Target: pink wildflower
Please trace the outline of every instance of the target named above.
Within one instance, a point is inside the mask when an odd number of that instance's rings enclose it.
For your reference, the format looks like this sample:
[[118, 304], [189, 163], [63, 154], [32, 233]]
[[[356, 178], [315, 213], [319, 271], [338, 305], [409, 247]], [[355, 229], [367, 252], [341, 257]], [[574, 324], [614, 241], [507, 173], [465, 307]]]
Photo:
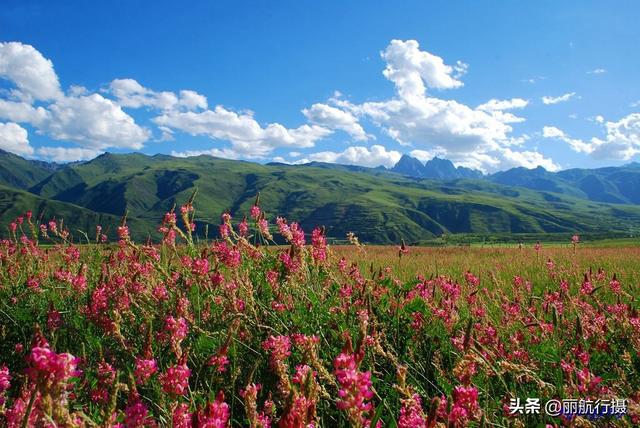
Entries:
[[168, 368], [165, 373], [160, 375], [160, 380], [164, 392], [178, 395], [182, 395], [187, 391], [189, 379], [191, 371], [185, 363], [179, 365], [175, 365]]
[[142, 402], [137, 394], [133, 394], [129, 398], [127, 406], [125, 409], [125, 428], [154, 427], [155, 425], [154, 421], [148, 416], [148, 407]]
[[193, 413], [189, 409], [189, 405], [185, 403], [179, 403], [175, 408], [172, 416], [173, 428], [193, 428]]
[[321, 228], [315, 228], [312, 232], [312, 255], [313, 259], [317, 262], [322, 262], [326, 260], [327, 256], [327, 246], [326, 239], [323, 232]]
[[219, 392], [214, 402], [208, 404], [202, 412], [198, 412], [197, 417], [197, 426], [201, 428], [226, 428], [228, 425], [230, 416], [230, 412], [228, 404], [224, 402], [224, 393]]
[[30, 378], [34, 380], [41, 379], [45, 379], [56, 384], [61, 384], [66, 382], [72, 378], [80, 376], [81, 371], [76, 368], [80, 360], [69, 353], [62, 353], [58, 354], [50, 349], [47, 343], [43, 346], [34, 346], [28, 359], [30, 364], [28, 371]]
[[251, 218], [256, 219], [260, 216], [261, 212], [261, 210], [259, 206], [257, 205], [253, 205], [250, 209], [250, 214]]
[[5, 392], [9, 389], [10, 385], [11, 377], [8, 367], [4, 366], [0, 366], [0, 409], [5, 402]]
[[169, 338], [172, 344], [175, 346], [179, 345], [182, 341], [187, 336], [188, 332], [188, 327], [187, 323], [185, 319], [181, 317], [175, 318], [170, 315], [165, 318], [164, 328], [169, 334]]
[[465, 425], [470, 420], [474, 420], [479, 410], [478, 397], [478, 391], [476, 387], [472, 386], [456, 386], [453, 391], [453, 405], [449, 415], [449, 422], [453, 422], [455, 424]]
[[402, 405], [398, 422], [398, 428], [427, 428], [427, 420], [422, 408], [421, 399], [418, 394], [413, 394], [411, 398], [402, 400]]
[[240, 236], [244, 237], [247, 236], [248, 232], [248, 224], [246, 218], [246, 216], [238, 225], [238, 231], [240, 235]]
[[353, 353], [343, 352], [336, 357], [334, 361], [334, 372], [340, 388], [338, 393], [340, 398], [337, 403], [338, 408], [346, 411], [352, 424], [361, 425], [367, 425], [368, 421], [367, 414], [372, 410], [373, 406], [369, 400], [373, 397], [371, 375], [370, 371], [362, 372], [358, 370], [359, 360]]
[[192, 270], [192, 274], [199, 276], [204, 276], [208, 273], [209, 269], [209, 261], [205, 258], [197, 258], [193, 260], [193, 262], [191, 270]]
[[272, 335], [266, 340], [262, 344], [263, 348], [271, 353], [271, 361], [273, 365], [276, 365], [278, 361], [283, 361], [291, 354], [290, 349], [291, 345], [290, 338], [287, 336], [279, 335], [281, 336], [274, 336]]
[[136, 358], [135, 365], [134, 376], [138, 385], [144, 385], [152, 375], [157, 372], [158, 369], [156, 360], [152, 358], [150, 359]]
[[261, 218], [258, 222], [258, 229], [265, 239], [271, 240], [272, 236], [269, 230], [268, 222], [265, 218]]

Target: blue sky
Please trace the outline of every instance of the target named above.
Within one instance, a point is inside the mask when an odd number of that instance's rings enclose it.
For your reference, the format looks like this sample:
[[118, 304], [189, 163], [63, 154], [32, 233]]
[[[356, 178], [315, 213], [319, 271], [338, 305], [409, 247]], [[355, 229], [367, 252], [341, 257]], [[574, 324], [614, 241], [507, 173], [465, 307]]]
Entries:
[[265, 162], [274, 160], [298, 163], [315, 160], [371, 166], [392, 165], [405, 152], [425, 160], [436, 155], [488, 172], [519, 166], [559, 169], [623, 164], [637, 159], [640, 152], [640, 30], [636, 23], [640, 10], [638, 2], [542, 1], [533, 2], [367, 1], [194, 2], [187, 8], [171, 1], [135, 2], [42, 2], [7, 0], [0, 11], [0, 148], [33, 158], [66, 161], [91, 158], [104, 151], [212, 155]]

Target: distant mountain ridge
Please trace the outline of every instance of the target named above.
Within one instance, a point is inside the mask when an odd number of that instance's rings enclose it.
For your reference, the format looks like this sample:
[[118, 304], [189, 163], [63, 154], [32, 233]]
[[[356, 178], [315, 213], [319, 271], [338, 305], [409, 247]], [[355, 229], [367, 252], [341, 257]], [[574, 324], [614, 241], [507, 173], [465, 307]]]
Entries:
[[524, 187], [532, 190], [557, 193], [598, 202], [625, 204], [640, 204], [640, 163], [634, 162], [618, 167], [607, 167], [592, 169], [581, 169], [577, 168], [553, 172], [548, 171], [541, 166], [531, 169], [518, 167], [488, 175], [484, 175], [479, 171], [461, 167], [456, 168], [451, 161], [435, 157], [424, 164], [419, 160], [408, 155], [403, 155], [396, 165], [388, 170], [410, 177], [419, 178], [431, 178], [443, 180], [453, 180], [462, 178], [479, 179], [510, 186]]
[[[489, 176], [455, 166], [446, 159], [433, 159], [425, 164], [405, 156], [396, 169], [372, 168], [316, 162], [302, 165], [266, 164], [221, 159], [205, 155], [185, 158], [162, 155], [148, 156], [140, 153], [120, 154], [106, 153], [86, 162], [62, 165], [31, 161], [0, 151], [0, 224], [5, 225], [19, 214], [30, 209], [41, 219], [62, 218], [88, 232], [97, 221], [113, 233], [120, 217], [127, 211], [135, 239], [157, 238], [157, 226], [166, 211], [187, 200], [196, 188], [197, 231], [202, 237], [207, 229], [210, 237], [216, 236], [220, 215], [228, 209], [237, 220], [247, 213], [257, 193], [261, 193], [261, 203], [270, 220], [283, 216], [300, 223], [307, 232], [316, 225], [325, 225], [328, 237], [343, 239], [347, 232], [355, 232], [363, 242], [390, 243], [403, 239], [413, 242], [451, 233], [491, 234], [496, 233], [640, 233], [640, 177], [640, 167], [632, 165], [592, 170], [568, 170], [553, 174], [541, 168], [531, 170], [516, 168]], [[606, 203], [594, 202], [594, 198], [607, 199]], [[6, 229], [0, 226], [0, 235], [6, 236]]]
[[462, 178], [482, 178], [482, 172], [460, 166], [456, 168], [453, 163], [446, 159], [435, 157], [425, 163], [405, 153], [390, 171], [417, 178], [426, 178], [448, 180]]

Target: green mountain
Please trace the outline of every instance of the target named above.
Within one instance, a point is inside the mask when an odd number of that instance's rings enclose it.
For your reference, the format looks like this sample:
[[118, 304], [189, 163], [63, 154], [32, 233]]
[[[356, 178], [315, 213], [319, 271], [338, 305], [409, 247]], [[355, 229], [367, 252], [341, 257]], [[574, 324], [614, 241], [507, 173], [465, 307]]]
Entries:
[[490, 180], [499, 183], [525, 187], [530, 189], [548, 191], [570, 195], [594, 201], [624, 204], [640, 204], [640, 168], [632, 164], [624, 167], [610, 167], [594, 169], [572, 169], [551, 173], [540, 167], [531, 170], [524, 168], [516, 168], [506, 171], [497, 173], [489, 177]]
[[550, 172], [541, 167], [530, 169], [519, 167], [500, 172], [487, 176], [483, 176], [477, 171], [460, 167], [456, 167], [448, 160], [435, 157], [424, 164], [418, 160], [408, 155], [404, 155], [390, 171], [414, 178], [431, 178], [445, 180], [464, 178], [482, 179], [509, 186], [517, 186], [539, 191], [559, 193], [593, 201], [622, 204], [640, 204], [640, 164], [633, 163], [620, 167], [609, 167], [594, 169], [572, 169], [556, 172]]
[[60, 165], [56, 164], [38, 161], [28, 160], [16, 155], [0, 149], [0, 185], [5, 185], [22, 189], [26, 189], [38, 183], [50, 175], [56, 170], [60, 168]]
[[621, 203], [640, 204], [640, 167], [636, 164], [631, 164], [621, 167], [614, 167], [600, 168], [591, 170], [585, 169], [572, 169], [558, 172], [557, 176], [572, 183], [578, 188], [585, 193], [586, 197], [591, 200], [604, 202]]
[[[571, 192], [550, 188], [543, 191], [504, 185], [485, 179], [434, 180], [408, 177], [385, 170], [317, 163], [298, 166], [279, 164], [264, 165], [205, 156], [178, 158], [165, 155], [148, 156], [141, 154], [112, 154], [106, 153], [88, 162], [69, 165], [58, 169], [30, 187], [28, 192], [4, 186], [0, 188], [0, 197], [4, 202], [0, 215], [5, 225], [17, 214], [27, 209], [45, 213], [44, 220], [54, 215], [79, 229], [90, 230], [98, 223], [115, 225], [126, 210], [135, 239], [143, 239], [153, 234], [164, 213], [188, 199], [197, 187], [196, 209], [197, 231], [203, 237], [208, 224], [209, 237], [216, 236], [220, 213], [229, 209], [237, 220], [248, 211], [257, 193], [261, 192], [261, 204], [273, 222], [278, 214], [299, 222], [308, 231], [315, 225], [325, 225], [329, 237], [343, 239], [347, 232], [353, 231], [365, 242], [394, 243], [404, 239], [412, 243], [446, 233], [491, 234], [495, 233], [594, 232], [634, 232], [640, 230], [640, 206], [602, 203], [581, 199]], [[36, 167], [20, 163], [20, 168]]]
[[[90, 239], [95, 238], [95, 231], [96, 225], [101, 225], [105, 233], [114, 236], [122, 217], [94, 211], [76, 205], [40, 197], [25, 191], [0, 185], [0, 236], [7, 236], [9, 223], [18, 216], [30, 210], [34, 213], [34, 219], [40, 222], [47, 222], [52, 219], [63, 220], [66, 226], [74, 238], [83, 241], [85, 239], [81, 231], [86, 233]], [[137, 235], [141, 240], [153, 233], [153, 229], [149, 229], [149, 225], [137, 219], [131, 219], [130, 228], [139, 228]]]

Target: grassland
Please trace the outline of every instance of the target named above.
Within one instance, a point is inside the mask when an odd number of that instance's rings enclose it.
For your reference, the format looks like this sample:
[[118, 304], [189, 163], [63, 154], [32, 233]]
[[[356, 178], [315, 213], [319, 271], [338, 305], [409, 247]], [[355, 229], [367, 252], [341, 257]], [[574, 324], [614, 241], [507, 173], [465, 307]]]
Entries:
[[68, 223], [37, 224], [25, 214], [16, 223], [11, 239], [0, 242], [0, 423], [10, 427], [35, 426], [172, 426], [329, 427], [538, 426], [543, 424], [581, 426], [591, 423], [580, 415], [511, 415], [508, 404], [515, 398], [627, 399], [625, 414], [597, 419], [596, 426], [636, 426], [640, 421], [640, 343], [638, 246], [611, 248], [589, 247], [578, 242], [518, 248], [363, 246], [352, 236], [350, 246], [328, 247], [322, 228], [304, 231], [300, 224], [280, 219], [275, 227], [288, 245], [272, 245], [270, 225], [260, 206], [249, 207], [246, 222], [226, 214], [219, 223], [220, 240], [197, 243], [191, 230], [197, 211], [189, 202], [164, 216], [159, 228], [163, 241], [136, 243], [127, 224], [118, 226], [118, 241], [77, 245], [69, 240]]

